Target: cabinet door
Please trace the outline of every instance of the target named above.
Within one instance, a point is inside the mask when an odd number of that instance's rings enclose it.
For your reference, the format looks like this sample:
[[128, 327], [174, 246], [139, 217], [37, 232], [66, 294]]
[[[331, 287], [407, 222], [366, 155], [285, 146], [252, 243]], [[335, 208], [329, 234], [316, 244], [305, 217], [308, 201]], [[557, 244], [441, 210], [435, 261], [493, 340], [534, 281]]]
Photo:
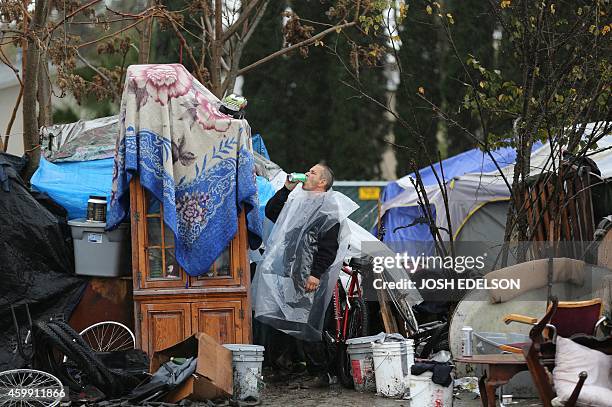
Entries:
[[145, 303], [141, 305], [142, 320], [141, 327], [141, 347], [152, 357], [154, 352], [168, 347], [187, 338], [191, 333], [190, 303]]
[[187, 286], [187, 275], [180, 267], [175, 257], [174, 235], [172, 231], [164, 222], [164, 209], [162, 204], [151, 194], [145, 191], [140, 194], [142, 216], [137, 216], [140, 220], [139, 231], [139, 241], [143, 243], [138, 247], [140, 260], [139, 266], [138, 287], [143, 289], [152, 288], [181, 288]]
[[192, 304], [192, 324], [194, 332], [202, 332], [214, 338], [220, 343], [243, 343], [244, 315], [241, 299], [233, 300], [203, 301]]

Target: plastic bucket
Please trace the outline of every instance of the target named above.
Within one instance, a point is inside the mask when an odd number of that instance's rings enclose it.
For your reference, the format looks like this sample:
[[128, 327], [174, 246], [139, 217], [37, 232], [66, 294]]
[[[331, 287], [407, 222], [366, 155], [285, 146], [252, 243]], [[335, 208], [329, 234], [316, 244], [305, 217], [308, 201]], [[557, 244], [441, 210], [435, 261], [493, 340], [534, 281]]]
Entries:
[[376, 384], [372, 353], [372, 343], [376, 337], [369, 336], [369, 337], [352, 338], [346, 341], [348, 346], [347, 351], [349, 355], [351, 363], [351, 370], [355, 390], [359, 392], [376, 392]]
[[452, 407], [453, 403], [453, 385], [446, 387], [436, 384], [431, 380], [432, 376], [432, 372], [426, 372], [420, 375], [410, 375], [410, 407], [429, 407], [433, 406], [438, 407]]
[[414, 349], [412, 339], [400, 342], [372, 343], [372, 352], [375, 375], [375, 379], [377, 394], [386, 397], [398, 398], [406, 396], [409, 390], [410, 369], [414, 362]]
[[242, 344], [225, 344], [223, 346], [232, 351], [233, 379], [233, 399], [243, 401], [247, 400], [258, 401], [260, 397], [260, 392], [263, 387], [262, 374], [262, 365], [264, 358], [263, 354], [265, 349], [263, 346]]

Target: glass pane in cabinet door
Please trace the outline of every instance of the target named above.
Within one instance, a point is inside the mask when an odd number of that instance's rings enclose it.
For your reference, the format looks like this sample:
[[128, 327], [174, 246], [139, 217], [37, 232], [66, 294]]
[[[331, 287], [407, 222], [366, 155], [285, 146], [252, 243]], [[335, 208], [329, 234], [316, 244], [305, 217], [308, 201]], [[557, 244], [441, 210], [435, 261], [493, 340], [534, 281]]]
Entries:
[[230, 276], [230, 259], [231, 259], [229, 247], [224, 250], [222, 254], [218, 257], [213, 266], [216, 276], [221, 277], [225, 277]]
[[159, 217], [147, 217], [147, 240], [148, 246], [156, 246], [161, 247], [162, 244], [161, 237], [162, 232], [161, 221]]
[[146, 212], [148, 214], [159, 214], [160, 212], [160, 201], [155, 198], [151, 193], [145, 190], [146, 202], [147, 209]]
[[174, 248], [165, 250], [165, 277], [168, 279], [181, 279], [181, 270], [179, 265], [175, 258]]
[[199, 280], [203, 279], [219, 277], [227, 277], [231, 275], [230, 263], [231, 257], [229, 245], [215, 261], [211, 267], [208, 272], [198, 277]]
[[148, 258], [149, 274], [149, 278], [154, 279], [159, 279], [164, 277], [164, 267], [163, 262], [162, 253], [161, 249], [157, 248], [147, 248]]
[[167, 225], [164, 221], [164, 246], [167, 248], [173, 247], [175, 242], [174, 238], [174, 234], [171, 228], [167, 226]]

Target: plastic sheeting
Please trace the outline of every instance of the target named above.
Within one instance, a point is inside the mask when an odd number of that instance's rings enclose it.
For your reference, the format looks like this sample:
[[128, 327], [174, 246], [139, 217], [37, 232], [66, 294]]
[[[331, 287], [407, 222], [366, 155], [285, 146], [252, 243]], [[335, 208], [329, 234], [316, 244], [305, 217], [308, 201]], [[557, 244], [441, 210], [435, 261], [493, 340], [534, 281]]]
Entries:
[[111, 116], [87, 121], [81, 120], [74, 123], [55, 125], [41, 128], [41, 144], [44, 157], [51, 162], [72, 162], [87, 161], [113, 158], [117, 137], [119, 133], [118, 116]]
[[41, 157], [40, 165], [31, 180], [34, 190], [46, 193], [67, 210], [69, 219], [82, 218], [86, 217], [87, 202], [90, 195], [107, 196], [107, 202], [110, 202], [113, 170], [113, 158], [109, 159], [79, 162], [52, 163]]
[[9, 190], [0, 190], [0, 259], [2, 284], [0, 284], [0, 333], [0, 371], [24, 366], [24, 362], [15, 351], [16, 347], [16, 336], [11, 316], [10, 305], [16, 306], [17, 315], [21, 328], [22, 339], [26, 336], [27, 324], [23, 304], [29, 304], [33, 319], [42, 318], [62, 313], [69, 317], [81, 294], [87, 280], [74, 275], [72, 266], [73, 252], [67, 243], [59, 220], [32, 196], [15, 170], [16, 157], [0, 153], [0, 166], [7, 178]]
[[[320, 341], [324, 322], [325, 312], [333, 293], [333, 288], [337, 280], [343, 260], [347, 252], [349, 230], [344, 220], [359, 206], [345, 196], [335, 191], [330, 191], [323, 193], [303, 191], [299, 185], [289, 196], [267, 242], [267, 247], [263, 259], [258, 265], [253, 284], [253, 297], [255, 316], [260, 321], [297, 338], [309, 341]], [[339, 247], [335, 260], [321, 278], [320, 285], [316, 292], [305, 293], [305, 283], [310, 274], [318, 236], [326, 232], [340, 221]]]

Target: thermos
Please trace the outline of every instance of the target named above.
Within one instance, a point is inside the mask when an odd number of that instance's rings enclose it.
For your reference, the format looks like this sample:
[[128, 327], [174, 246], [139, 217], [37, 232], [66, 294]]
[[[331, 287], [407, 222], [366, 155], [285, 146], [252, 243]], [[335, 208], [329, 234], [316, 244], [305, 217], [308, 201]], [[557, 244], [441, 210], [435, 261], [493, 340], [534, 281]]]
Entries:
[[473, 336], [472, 338], [473, 331], [472, 327], [466, 326], [462, 328], [462, 355], [465, 357], [469, 357], [473, 356], [472, 351], [472, 344]]
[[292, 173], [288, 175], [288, 181], [291, 182], [300, 182], [304, 183], [305, 182], [307, 178], [306, 174], [302, 173]]
[[96, 196], [90, 196], [88, 201], [87, 210], [87, 220], [91, 222], [99, 222], [103, 223], [106, 222], [106, 210], [107, 204], [106, 197]]

